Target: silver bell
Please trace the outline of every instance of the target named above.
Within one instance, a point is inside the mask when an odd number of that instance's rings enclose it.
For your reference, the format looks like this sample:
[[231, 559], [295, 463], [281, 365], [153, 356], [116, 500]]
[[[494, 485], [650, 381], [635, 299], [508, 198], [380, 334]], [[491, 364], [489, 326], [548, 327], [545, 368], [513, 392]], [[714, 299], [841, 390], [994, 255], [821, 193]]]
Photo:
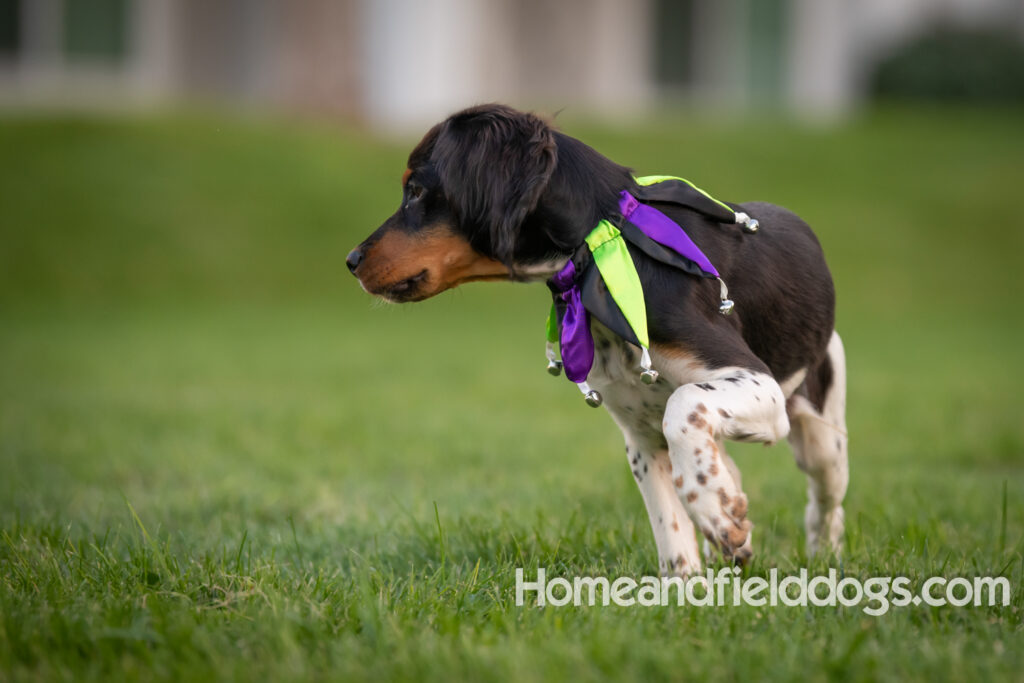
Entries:
[[547, 371], [550, 375], [554, 376], [558, 376], [561, 374], [563, 365], [562, 361], [558, 360], [549, 359], [547, 366]]
[[645, 369], [641, 374], [641, 381], [645, 384], [650, 385], [656, 382], [660, 374], [656, 370], [650, 369]]
[[719, 308], [719, 312], [724, 315], [728, 315], [732, 313], [734, 306], [734, 302], [729, 299], [725, 299], [721, 301]]
[[599, 392], [591, 389], [585, 395], [585, 402], [590, 406], [596, 408], [601, 406], [603, 402], [603, 398]]
[[758, 232], [759, 226], [759, 222], [757, 219], [751, 218], [743, 225], [743, 231], [749, 234], [753, 234]]

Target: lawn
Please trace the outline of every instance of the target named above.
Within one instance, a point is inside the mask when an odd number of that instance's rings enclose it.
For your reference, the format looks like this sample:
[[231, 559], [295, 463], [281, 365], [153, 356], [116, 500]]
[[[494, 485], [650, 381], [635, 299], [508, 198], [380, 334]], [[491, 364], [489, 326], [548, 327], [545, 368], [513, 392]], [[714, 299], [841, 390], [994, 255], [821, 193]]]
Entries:
[[[641, 576], [657, 572], [653, 539], [617, 433], [606, 414], [586, 408], [573, 386], [544, 372], [543, 324], [549, 300], [543, 285], [473, 285], [422, 304], [386, 307], [365, 296], [343, 266], [345, 253], [393, 211], [408, 147], [344, 128], [205, 114], [127, 117], [51, 115], [0, 120], [0, 680], [489, 680], [693, 678], [831, 680], [1021, 680], [1024, 663], [1024, 439], [1020, 383], [1024, 380], [1024, 226], [1017, 200], [1024, 177], [1022, 111], [869, 110], [838, 129], [807, 129], [780, 120], [716, 121], [679, 111], [624, 129], [568, 118], [561, 127], [640, 173], [679, 173], [728, 200], [768, 199], [795, 209], [816, 228], [834, 271], [850, 372], [851, 475], [845, 552], [830, 562], [848, 576], [1007, 576], [1014, 592], [1008, 607], [905, 607], [874, 618], [857, 608], [516, 607], [514, 569], [546, 567], [549, 575]], [[829, 566], [804, 556], [801, 527], [805, 484], [786, 446], [733, 448], [750, 501], [757, 556], [747, 575]]]

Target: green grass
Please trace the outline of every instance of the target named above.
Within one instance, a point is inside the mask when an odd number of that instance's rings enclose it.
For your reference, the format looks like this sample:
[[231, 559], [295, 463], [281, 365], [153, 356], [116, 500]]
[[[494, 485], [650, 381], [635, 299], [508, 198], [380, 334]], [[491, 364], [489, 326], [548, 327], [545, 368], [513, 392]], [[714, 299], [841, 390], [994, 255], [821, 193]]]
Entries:
[[[729, 200], [770, 199], [802, 213], [818, 231], [835, 274], [850, 369], [851, 482], [842, 570], [852, 576], [1006, 575], [1015, 591], [1008, 608], [897, 608], [878, 618], [850, 608], [540, 608], [514, 606], [514, 571], [641, 576], [657, 571], [653, 540], [614, 427], [602, 412], [586, 409], [574, 388], [543, 373], [544, 286], [474, 285], [413, 307], [380, 306], [360, 291], [343, 266], [344, 254], [394, 209], [407, 146], [379, 142], [352, 131], [206, 116], [122, 119], [62, 117], [0, 119], [0, 680], [619, 679], [696, 678], [832, 680], [1019, 679], [1024, 668], [1024, 426], [1021, 421], [1024, 227], [1015, 204], [1024, 175], [1021, 111], [874, 111], [838, 130], [807, 130], [783, 122], [719, 123], [680, 114], [622, 131], [570, 120], [562, 128], [643, 173], [680, 173]], [[808, 566], [802, 548], [803, 480], [785, 446], [735, 448], [756, 527], [754, 575]]]

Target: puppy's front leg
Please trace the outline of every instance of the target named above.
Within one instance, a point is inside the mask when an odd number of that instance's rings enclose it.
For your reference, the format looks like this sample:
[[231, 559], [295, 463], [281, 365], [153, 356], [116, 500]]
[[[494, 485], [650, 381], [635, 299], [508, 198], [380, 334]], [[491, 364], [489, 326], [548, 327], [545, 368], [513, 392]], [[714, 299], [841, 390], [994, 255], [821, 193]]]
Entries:
[[686, 577], [700, 573], [701, 567], [694, 526], [681, 503], [671, 479], [672, 464], [667, 450], [640, 447], [627, 438], [626, 453], [633, 476], [637, 483], [645, 503], [654, 535], [659, 557], [659, 571], [664, 576], [677, 576]]
[[783, 393], [776, 381], [768, 374], [736, 368], [716, 373], [716, 378], [706, 382], [686, 384], [676, 389], [668, 402], [663, 422], [664, 435], [669, 446], [673, 483], [688, 513], [704, 536], [728, 559], [747, 560], [751, 554], [747, 542], [752, 525], [747, 519], [747, 499], [731, 472], [720, 444], [722, 439], [773, 443], [790, 432]]

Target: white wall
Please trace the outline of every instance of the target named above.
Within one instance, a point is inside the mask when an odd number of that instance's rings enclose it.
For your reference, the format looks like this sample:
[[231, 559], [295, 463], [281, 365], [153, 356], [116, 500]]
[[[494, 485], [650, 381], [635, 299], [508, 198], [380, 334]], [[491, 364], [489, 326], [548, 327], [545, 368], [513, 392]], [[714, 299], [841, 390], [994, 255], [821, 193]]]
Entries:
[[557, 109], [582, 104], [612, 113], [643, 108], [651, 96], [648, 35], [648, 0], [585, 0], [364, 0], [365, 54], [364, 90], [367, 113], [372, 124], [387, 130], [410, 131], [422, 128], [463, 107], [486, 101], [502, 101], [517, 106]]
[[848, 0], [792, 0], [791, 13], [793, 23], [790, 28], [793, 39], [789, 47], [789, 85], [788, 100], [791, 108], [797, 115], [812, 119], [831, 119], [848, 110], [855, 96], [854, 89], [855, 75], [853, 45], [857, 39], [853, 27], [855, 23], [855, 6]]

